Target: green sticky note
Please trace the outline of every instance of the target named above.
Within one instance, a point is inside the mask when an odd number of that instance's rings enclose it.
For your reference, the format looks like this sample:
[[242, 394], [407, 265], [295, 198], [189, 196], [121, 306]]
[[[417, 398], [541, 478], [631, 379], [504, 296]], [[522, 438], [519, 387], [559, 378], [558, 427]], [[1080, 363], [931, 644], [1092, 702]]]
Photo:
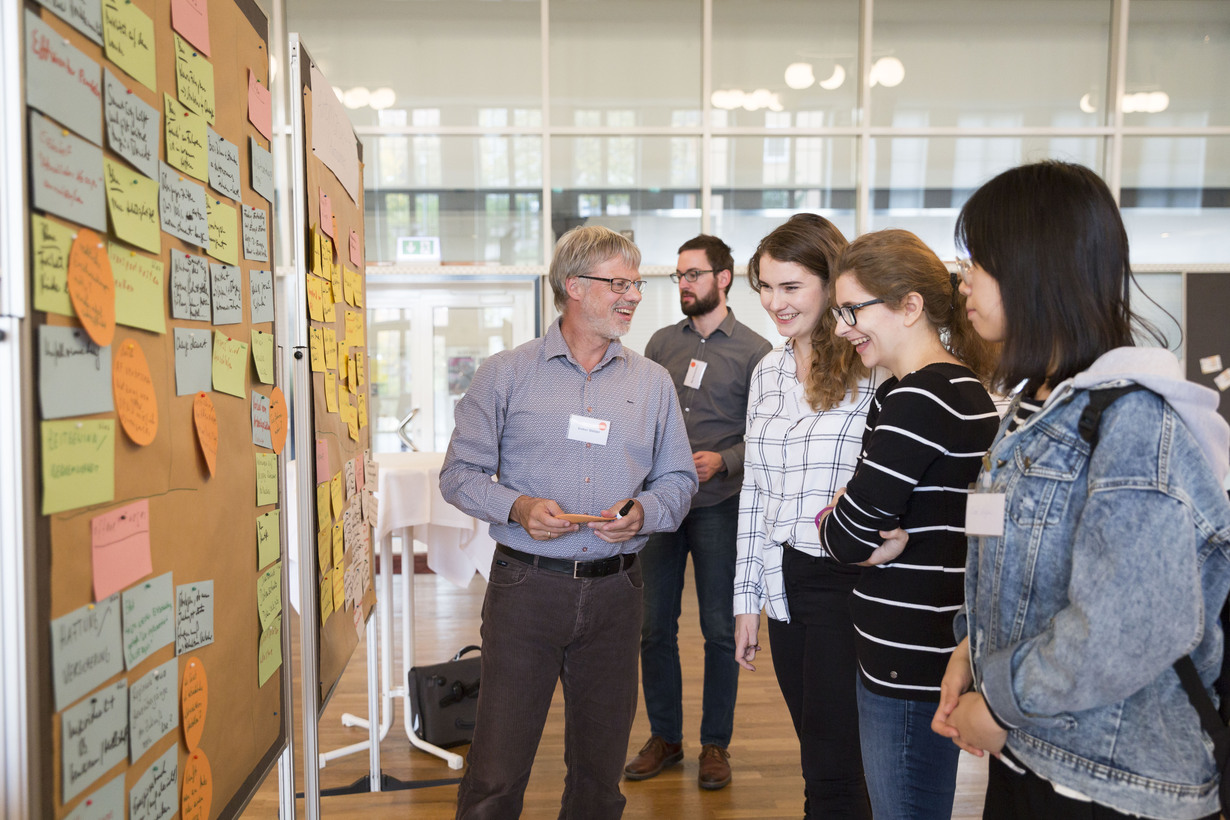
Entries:
[[242, 398], [247, 398], [245, 391], [245, 383], [248, 349], [248, 343], [233, 339], [215, 329], [212, 354], [212, 389]]
[[267, 384], [274, 384], [274, 339], [272, 334], [252, 329], [251, 334], [252, 353], [258, 376], [261, 382]]
[[280, 510], [274, 510], [257, 517], [257, 533], [258, 569], [263, 568], [279, 557], [280, 553]]
[[255, 454], [256, 464], [257, 506], [265, 506], [277, 503], [278, 497], [278, 456], [271, 453], [259, 453]]
[[110, 242], [107, 248], [115, 281], [116, 319], [117, 323], [162, 334], [166, 332], [165, 313], [165, 266], [160, 258], [152, 258], [136, 252], [118, 243]]
[[258, 610], [262, 630], [267, 630], [281, 611], [281, 566], [279, 561], [262, 573], [258, 580], [257, 598]]
[[268, 681], [282, 664], [281, 633], [282, 620], [278, 615], [272, 624], [262, 631], [258, 647], [258, 682], [261, 687]]
[[70, 316], [75, 315], [67, 289], [67, 271], [69, 256], [75, 233], [71, 228], [36, 214], [31, 215], [31, 252], [33, 263], [33, 302], [35, 309]]
[[169, 95], [164, 94], [164, 113], [167, 163], [202, 182], [208, 182], [208, 147], [207, 124], [204, 118], [192, 112]]
[[107, 58], [153, 92], [157, 86], [154, 25], [152, 19], [129, 0], [104, 0], [102, 13], [103, 23], [103, 41]]
[[104, 157], [104, 183], [108, 210], [115, 235], [124, 241], [155, 254], [161, 254], [161, 232], [158, 201], [159, 189], [156, 181], [130, 169], [122, 163]]
[[209, 241], [208, 254], [216, 259], [231, 265], [238, 265], [238, 249], [239, 243], [237, 210], [211, 196], [207, 196], [206, 204]]
[[44, 488], [42, 511], [44, 515], [114, 500], [115, 448], [115, 420], [95, 420], [43, 421], [41, 426], [42, 467]]

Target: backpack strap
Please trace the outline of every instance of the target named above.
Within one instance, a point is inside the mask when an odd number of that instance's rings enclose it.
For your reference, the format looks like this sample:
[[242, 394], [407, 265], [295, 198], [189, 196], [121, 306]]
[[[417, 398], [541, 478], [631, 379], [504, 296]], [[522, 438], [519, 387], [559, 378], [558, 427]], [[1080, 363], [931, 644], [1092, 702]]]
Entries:
[[1128, 394], [1141, 390], [1147, 390], [1143, 386], [1134, 383], [1122, 387], [1087, 391], [1089, 396], [1089, 403], [1083, 411], [1078, 424], [1078, 431], [1082, 438], [1089, 443], [1091, 450], [1097, 446], [1100, 434], [1100, 426], [1101, 416], [1108, 407], [1120, 398]]

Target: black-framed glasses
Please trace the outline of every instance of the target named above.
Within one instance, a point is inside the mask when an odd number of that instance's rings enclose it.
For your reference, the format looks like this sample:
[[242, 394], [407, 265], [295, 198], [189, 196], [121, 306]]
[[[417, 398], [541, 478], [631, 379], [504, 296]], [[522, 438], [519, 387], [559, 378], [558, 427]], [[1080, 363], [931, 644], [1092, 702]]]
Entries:
[[678, 283], [681, 278], [691, 283], [696, 282], [699, 277], [704, 274], [712, 274], [717, 271], [711, 269], [707, 270], [694, 269], [690, 269], [686, 271], [679, 271], [677, 270], [669, 275], [673, 283]]
[[607, 282], [610, 288], [613, 292], [618, 294], [627, 292], [630, 287], [635, 287], [638, 293], [642, 293], [646, 283], [644, 279], [636, 280], [632, 280], [624, 278], [613, 278], [599, 277], [588, 275], [578, 275], [576, 278]]
[[857, 311], [869, 306], [885, 303], [883, 298], [877, 298], [857, 304], [845, 306], [833, 306], [830, 309], [835, 319], [844, 321], [847, 325], [852, 327], [856, 325], [857, 317]]
[[962, 282], [968, 287], [972, 287], [972, 271], [973, 265], [972, 260], [966, 257], [957, 257], [955, 263], [957, 270], [957, 274]]

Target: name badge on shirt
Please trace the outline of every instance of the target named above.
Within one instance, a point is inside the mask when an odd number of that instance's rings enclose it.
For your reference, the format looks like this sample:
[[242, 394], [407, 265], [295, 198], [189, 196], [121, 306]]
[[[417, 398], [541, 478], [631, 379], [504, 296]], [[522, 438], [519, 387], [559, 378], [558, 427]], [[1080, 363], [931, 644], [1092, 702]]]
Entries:
[[692, 359], [683, 382], [684, 386], [696, 389], [700, 388], [704, 373], [708, 362]]
[[999, 537], [1004, 534], [1004, 522], [1006, 502], [1006, 495], [1002, 493], [971, 493], [967, 498], [965, 530], [967, 536], [986, 536]]
[[568, 439], [606, 446], [610, 422], [600, 419], [575, 414], [571, 414], [570, 418]]
[[802, 418], [811, 412], [811, 407], [806, 398], [806, 388], [804, 384], [800, 383], [792, 390], [783, 396], [785, 414], [794, 422]]

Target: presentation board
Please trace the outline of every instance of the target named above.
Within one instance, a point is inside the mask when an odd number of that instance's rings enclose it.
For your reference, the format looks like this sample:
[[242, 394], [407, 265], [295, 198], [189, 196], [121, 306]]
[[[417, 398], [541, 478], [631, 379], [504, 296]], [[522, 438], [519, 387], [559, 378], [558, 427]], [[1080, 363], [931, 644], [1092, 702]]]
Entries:
[[268, 22], [253, 0], [38, 0], [23, 11], [30, 247], [30, 309], [35, 341], [37, 467], [37, 587], [40, 725], [50, 752], [32, 766], [55, 818], [165, 820], [178, 811], [185, 820], [237, 816], [285, 746], [289, 727], [283, 621], [284, 536], [279, 495], [289, 413], [278, 382], [271, 230], [273, 192]]
[[311, 419], [315, 457], [313, 471], [315, 520], [315, 562], [305, 559], [302, 565], [316, 567], [316, 618], [321, 712], [354, 651], [375, 600], [372, 572], [372, 534], [377, 515], [375, 464], [371, 457], [365, 299], [362, 147], [340, 101], [302, 43], [298, 43], [299, 74], [292, 88], [292, 104], [301, 105], [300, 152], [304, 158], [302, 203], [306, 233], [304, 303], [297, 307], [306, 321], [312, 390]]
[[1189, 273], [1184, 274], [1185, 288], [1185, 327], [1186, 375], [1189, 380], [1223, 391], [1219, 409], [1223, 417], [1230, 421], [1230, 391], [1230, 365], [1230, 273]]

